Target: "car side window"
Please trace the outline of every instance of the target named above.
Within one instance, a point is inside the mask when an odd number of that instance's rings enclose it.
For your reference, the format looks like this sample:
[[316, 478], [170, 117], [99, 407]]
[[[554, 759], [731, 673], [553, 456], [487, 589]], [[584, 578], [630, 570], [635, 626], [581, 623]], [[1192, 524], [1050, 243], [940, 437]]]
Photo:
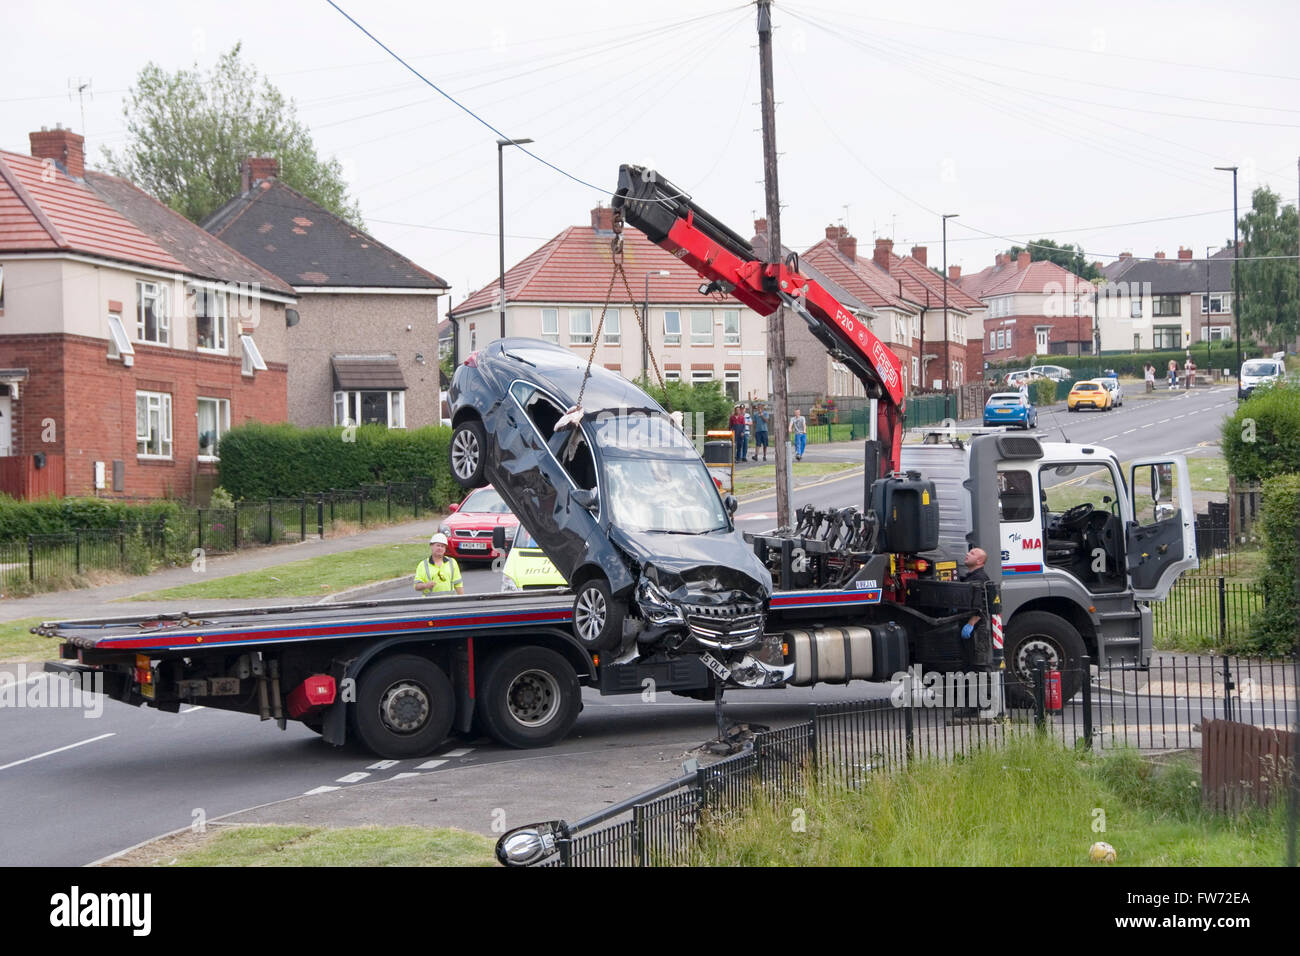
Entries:
[[542, 439], [577, 487], [594, 491], [597, 485], [595, 463], [585, 435], [580, 427], [570, 427], [556, 432], [555, 426], [564, 413], [562, 409], [541, 392], [521, 382], [516, 382], [511, 388], [512, 395], [518, 400]]

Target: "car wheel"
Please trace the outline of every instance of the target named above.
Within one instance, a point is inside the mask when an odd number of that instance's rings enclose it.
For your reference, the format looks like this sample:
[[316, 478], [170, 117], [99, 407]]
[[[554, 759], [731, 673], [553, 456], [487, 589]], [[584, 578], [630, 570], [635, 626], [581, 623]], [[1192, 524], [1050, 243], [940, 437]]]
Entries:
[[573, 727], [581, 707], [580, 687], [574, 668], [563, 656], [549, 649], [537, 647], [519, 647], [505, 652], [490, 663], [478, 690], [476, 712], [482, 727], [491, 738], [506, 746], [520, 748], [548, 746], [562, 740]]
[[463, 488], [472, 489], [484, 486], [487, 482], [484, 477], [486, 442], [485, 430], [481, 422], [476, 419], [467, 419], [454, 428], [449, 446], [449, 453], [451, 469], [454, 478]]
[[381, 659], [364, 670], [357, 684], [357, 696], [353, 711], [354, 728], [366, 749], [384, 758], [401, 759], [425, 755], [438, 746], [449, 734], [454, 715], [454, 699], [450, 681], [439, 667], [425, 658], [413, 655], [399, 655]]
[[1006, 629], [1005, 655], [1006, 665], [1006, 699], [1009, 707], [1028, 708], [1034, 704], [1033, 677], [1033, 661], [1040, 657], [1048, 662], [1049, 668], [1061, 670], [1062, 701], [1068, 701], [1078, 692], [1085, 677], [1081, 672], [1082, 660], [1086, 653], [1082, 638], [1076, 628], [1065, 619], [1047, 612], [1029, 611], [1013, 616]]
[[604, 577], [596, 576], [583, 583], [575, 596], [573, 611], [573, 630], [581, 645], [592, 653], [611, 649], [621, 642], [623, 624], [626, 614], [625, 606], [612, 598], [609, 586]]

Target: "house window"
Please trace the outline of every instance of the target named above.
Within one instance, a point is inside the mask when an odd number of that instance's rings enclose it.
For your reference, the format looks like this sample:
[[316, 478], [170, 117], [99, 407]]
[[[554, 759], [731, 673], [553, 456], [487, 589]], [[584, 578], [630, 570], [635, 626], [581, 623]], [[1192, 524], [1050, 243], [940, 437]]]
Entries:
[[172, 397], [168, 393], [136, 392], [137, 436], [137, 453], [139, 457], [154, 458], [170, 458], [172, 454]]
[[137, 281], [137, 341], [166, 345], [170, 343], [166, 288], [159, 283]]
[[477, 340], [476, 327], [475, 323], [469, 323], [469, 332], [470, 340], [469, 349], [471, 353], [477, 351]]
[[1133, 351], [1141, 351], [1141, 336], [1139, 333], [1135, 333], [1133, 337]]
[[740, 333], [740, 314], [738, 310], [723, 310], [724, 345], [739, 346], [741, 342]]
[[219, 458], [219, 444], [221, 438], [229, 428], [230, 400], [199, 397], [197, 401], [197, 410], [199, 459], [213, 461]]
[[666, 345], [680, 345], [681, 341], [681, 329], [680, 312], [676, 310], [667, 310], [664, 314], [664, 332]]
[[1232, 336], [1232, 330], [1230, 326], [1211, 326], [1209, 332], [1209, 337], [1210, 341], [1224, 341], [1231, 340]]
[[243, 353], [242, 368], [242, 373], [247, 376], [253, 375], [255, 371], [266, 371], [267, 367], [258, 348], [250, 335], [241, 334], [240, 339]]
[[663, 375], [665, 382], [680, 382], [681, 378], [680, 370], [674, 369], [666, 369]]
[[592, 320], [592, 314], [590, 309], [570, 309], [569, 313], [570, 333], [570, 344], [589, 344], [593, 343]]
[[393, 428], [404, 428], [404, 391], [335, 391], [334, 396], [334, 425], [378, 424]]
[[1135, 297], [1131, 301], [1131, 308], [1130, 310], [1131, 318], [1141, 318], [1143, 314], [1141, 298]]
[[559, 344], [558, 309], [541, 309], [541, 316], [542, 321], [541, 334], [542, 339], [550, 343]]
[[912, 369], [911, 377], [913, 382], [918, 381], [920, 377], [919, 357], [913, 356], [911, 361]]
[[1181, 328], [1177, 326], [1165, 326], [1153, 328], [1153, 350], [1168, 350], [1181, 348]]
[[1201, 309], [1202, 313], [1215, 314], [1226, 314], [1231, 310], [1228, 301], [1228, 296], [1219, 294], [1201, 296]]
[[228, 298], [225, 292], [210, 289], [194, 288], [196, 324], [196, 346], [198, 350], [226, 353], [227, 349], [227, 328]]
[[134, 355], [134, 349], [125, 331], [119, 315], [110, 313], [107, 320], [108, 324], [110, 342], [108, 354], [109, 359], [119, 359], [129, 355]]
[[724, 370], [724, 390], [726, 394], [732, 402], [738, 402], [740, 399], [740, 374], [739, 370]]
[[994, 350], [997, 348], [996, 339], [997, 332], [990, 332], [990, 336], [989, 345], [990, 350]]
[[1153, 297], [1153, 317], [1172, 317], [1181, 315], [1181, 297], [1177, 295], [1158, 295]]
[[607, 309], [603, 326], [603, 340], [606, 345], [621, 345], [621, 317], [618, 309]]
[[691, 310], [691, 345], [713, 345], [713, 313], [709, 310]]
[[714, 381], [714, 372], [712, 368], [707, 369], [693, 369], [691, 373], [691, 379], [692, 383]]

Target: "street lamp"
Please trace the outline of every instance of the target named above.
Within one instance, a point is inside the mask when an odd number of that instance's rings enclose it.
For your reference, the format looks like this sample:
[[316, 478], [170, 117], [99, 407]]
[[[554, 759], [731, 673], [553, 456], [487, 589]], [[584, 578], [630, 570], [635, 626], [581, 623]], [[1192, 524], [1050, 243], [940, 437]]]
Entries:
[[1240, 371], [1242, 362], [1241, 347], [1241, 319], [1242, 303], [1240, 298], [1238, 261], [1239, 257], [1238, 234], [1238, 196], [1237, 189], [1238, 167], [1234, 166], [1214, 167], [1219, 171], [1231, 171], [1233, 178], [1234, 212], [1233, 249], [1233, 310], [1235, 319], [1236, 363], [1238, 370], [1238, 388], [1240, 392]]
[[[960, 214], [945, 214], [941, 215], [942, 223], [943, 295], [944, 362], [944, 387], [945, 395], [949, 395], [950, 383], [949, 379], [951, 368], [949, 353], [948, 296], [948, 270], [946, 248], [946, 227], [948, 219], [955, 218]], [[950, 402], [950, 396], [944, 400]]]
[[1210, 302], [1211, 292], [1210, 271], [1212, 247], [1207, 246], [1206, 265], [1206, 289], [1203, 310], [1203, 322], [1204, 332], [1207, 348], [1207, 374], [1212, 374], [1212, 360], [1210, 340]]
[[532, 139], [526, 138], [497, 140], [498, 157], [499, 203], [499, 297], [500, 337], [504, 339], [506, 335], [505, 288], [504, 214], [503, 159], [503, 149], [507, 146], [519, 146], [532, 143]]
[[670, 277], [670, 272], [663, 269], [645, 273], [644, 282], [644, 294], [642, 316], [643, 333], [641, 337], [642, 347], [642, 373], [648, 381], [648, 373], [649, 359], [648, 352], [649, 328], [648, 298], [649, 292], [649, 281], [651, 276]]

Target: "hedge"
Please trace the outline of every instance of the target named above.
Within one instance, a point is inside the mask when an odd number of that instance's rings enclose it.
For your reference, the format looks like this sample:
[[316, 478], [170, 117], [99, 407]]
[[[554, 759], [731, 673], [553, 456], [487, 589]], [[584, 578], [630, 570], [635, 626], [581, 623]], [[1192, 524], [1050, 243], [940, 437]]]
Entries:
[[365, 425], [352, 428], [332, 427], [303, 428], [286, 423], [270, 424], [253, 422], [233, 428], [221, 438], [220, 483], [235, 499], [261, 499], [271, 497], [295, 497], [332, 489], [354, 489], [364, 484], [411, 481], [425, 476], [434, 478], [430, 504], [439, 508], [462, 496], [450, 473], [448, 454], [451, 429], [441, 425], [409, 430], [391, 429], [381, 425]]
[[1267, 559], [1258, 583], [1265, 599], [1265, 607], [1256, 613], [1251, 619], [1251, 635], [1246, 645], [1235, 649], [1240, 653], [1279, 656], [1290, 654], [1297, 640], [1298, 612], [1295, 583], [1300, 550], [1297, 540], [1297, 528], [1300, 524], [1300, 474], [1283, 474], [1267, 479], [1263, 485], [1260, 526]]
[[1049, 406], [1057, 403], [1058, 383], [1049, 379], [1037, 379], [1031, 383], [1031, 389], [1033, 393], [1033, 404], [1037, 406]]
[[[1103, 370], [1113, 369], [1121, 376], [1143, 377], [1144, 366], [1149, 363], [1155, 366], [1158, 380], [1167, 373], [1168, 362], [1172, 359], [1177, 361], [1181, 374], [1187, 355], [1187, 349], [1168, 351], [1127, 353], [1075, 356], [1049, 355], [1006, 362], [990, 363], [986, 377], [1000, 377], [1005, 371], [1022, 370], [1035, 365], [1057, 365], [1079, 373], [1073, 376], [1076, 380], [1098, 376]], [[1212, 368], [1236, 370], [1236, 354], [1234, 342], [1212, 343]], [[1207, 370], [1205, 342], [1191, 345], [1191, 356], [1200, 371]], [[1258, 347], [1243, 348], [1243, 360], [1264, 354]]]
[[1224, 421], [1221, 427], [1222, 449], [1230, 473], [1243, 480], [1259, 481], [1273, 476], [1300, 472], [1300, 389], [1285, 383], [1256, 389], [1249, 399], [1239, 404], [1235, 413]]
[[125, 523], [151, 522], [178, 514], [185, 506], [180, 502], [165, 500], [138, 503], [102, 498], [49, 498], [23, 502], [0, 494], [0, 541], [22, 539], [28, 535], [51, 534], [90, 529], [116, 530]]

